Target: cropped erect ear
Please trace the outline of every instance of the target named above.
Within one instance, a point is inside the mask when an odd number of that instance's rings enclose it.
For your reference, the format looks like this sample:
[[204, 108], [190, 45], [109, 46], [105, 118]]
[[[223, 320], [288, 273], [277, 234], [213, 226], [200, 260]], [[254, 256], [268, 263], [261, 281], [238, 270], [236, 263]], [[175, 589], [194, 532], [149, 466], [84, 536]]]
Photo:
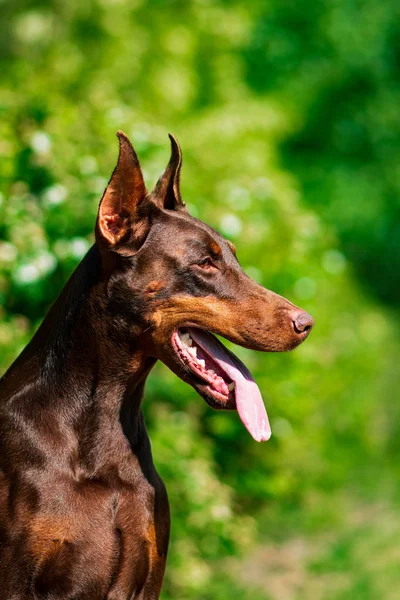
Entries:
[[150, 196], [151, 201], [157, 205], [160, 209], [181, 210], [186, 210], [185, 203], [182, 201], [180, 193], [180, 173], [182, 162], [182, 155], [180, 147], [175, 137], [169, 133], [171, 144], [171, 158], [165, 170], [159, 179]]
[[129, 243], [138, 245], [145, 234], [146, 221], [144, 213], [146, 202], [147, 193], [138, 159], [130, 141], [123, 132], [118, 131], [117, 136], [119, 140], [119, 154], [118, 161], [107, 187], [100, 202], [96, 227], [96, 239], [112, 249], [119, 244]]

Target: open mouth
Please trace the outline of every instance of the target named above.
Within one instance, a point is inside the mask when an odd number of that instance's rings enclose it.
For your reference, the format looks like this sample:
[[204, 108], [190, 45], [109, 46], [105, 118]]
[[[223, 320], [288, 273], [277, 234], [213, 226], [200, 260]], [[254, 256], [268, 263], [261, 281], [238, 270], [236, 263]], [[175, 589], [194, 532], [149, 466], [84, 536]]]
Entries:
[[242, 362], [219, 341], [216, 337], [209, 333], [196, 328], [181, 328], [175, 330], [172, 336], [172, 347], [180, 360], [195, 376], [196, 382], [194, 386], [212, 407], [229, 409], [236, 408], [243, 423], [253, 438], [259, 441], [267, 441], [271, 435], [268, 417], [262, 399], [260, 391], [251, 374]]

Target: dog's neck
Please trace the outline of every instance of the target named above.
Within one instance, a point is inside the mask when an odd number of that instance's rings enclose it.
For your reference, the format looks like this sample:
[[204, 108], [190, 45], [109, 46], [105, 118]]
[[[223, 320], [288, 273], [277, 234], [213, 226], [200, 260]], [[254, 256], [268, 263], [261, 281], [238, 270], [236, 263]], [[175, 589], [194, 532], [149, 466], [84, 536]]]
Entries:
[[18, 402], [19, 397], [25, 411], [35, 419], [40, 411], [45, 412], [50, 411], [54, 423], [58, 421], [61, 429], [73, 429], [80, 445], [85, 443], [85, 448], [78, 448], [78, 462], [82, 456], [85, 461], [84, 469], [91, 473], [106, 467], [113, 454], [121, 451], [120, 445], [129, 441], [132, 451], [139, 452], [142, 444], [149, 444], [140, 407], [145, 380], [156, 360], [146, 355], [140, 344], [139, 330], [136, 338], [130, 333], [129, 340], [124, 339], [124, 334], [107, 313], [106, 288], [107, 283], [102, 276], [99, 250], [94, 245], [76, 270], [52, 307], [31, 342], [6, 374], [4, 380], [7, 395], [13, 398], [12, 403]]

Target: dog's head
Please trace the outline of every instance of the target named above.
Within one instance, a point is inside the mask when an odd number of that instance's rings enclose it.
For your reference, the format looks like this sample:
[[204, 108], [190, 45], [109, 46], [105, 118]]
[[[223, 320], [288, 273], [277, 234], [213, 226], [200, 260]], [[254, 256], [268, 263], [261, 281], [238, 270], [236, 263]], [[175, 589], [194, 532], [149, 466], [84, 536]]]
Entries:
[[256, 440], [268, 439], [271, 431], [259, 391], [247, 368], [211, 334], [218, 334], [239, 345], [259, 351], [283, 351], [293, 349], [307, 337], [313, 325], [312, 317], [282, 297], [262, 287], [246, 275], [239, 264], [233, 244], [206, 224], [190, 216], [180, 194], [179, 178], [182, 159], [179, 146], [174, 137], [170, 135], [172, 150], [170, 162], [151, 194], [147, 192], [137, 156], [128, 138], [119, 131], [120, 150], [118, 162], [100, 204], [96, 228], [96, 241], [101, 253], [104, 272], [107, 279], [107, 302], [111, 313], [118, 319], [130, 324], [150, 356], [161, 360], [182, 379], [193, 386], [204, 399], [215, 408], [237, 408], [244, 423]]

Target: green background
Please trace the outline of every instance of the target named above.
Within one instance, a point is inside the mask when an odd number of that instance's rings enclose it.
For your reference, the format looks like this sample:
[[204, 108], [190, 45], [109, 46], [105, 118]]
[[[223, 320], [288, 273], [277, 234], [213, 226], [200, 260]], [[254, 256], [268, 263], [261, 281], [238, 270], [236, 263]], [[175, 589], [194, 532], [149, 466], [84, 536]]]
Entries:
[[256, 444], [233, 414], [213, 412], [191, 389], [160, 364], [149, 379], [144, 405], [157, 467], [166, 482], [172, 508], [172, 537], [163, 598], [169, 600], [245, 598], [254, 600], [349, 599], [398, 599], [400, 582], [400, 475], [399, 334], [400, 278], [400, 4], [395, 0], [256, 0], [252, 1], [204, 0], [168, 1], [155, 0], [1, 0], [0, 12], [0, 375], [21, 351], [76, 264], [90, 246], [98, 201], [115, 164], [117, 153], [116, 129], [122, 129], [132, 138], [150, 188], [169, 159], [168, 130], [178, 136], [184, 155], [181, 191], [193, 214], [211, 224], [235, 243], [240, 261], [250, 276], [311, 312], [317, 323], [308, 341], [293, 353], [263, 355], [235, 349], [255, 374], [268, 408], [274, 435], [269, 443]]

